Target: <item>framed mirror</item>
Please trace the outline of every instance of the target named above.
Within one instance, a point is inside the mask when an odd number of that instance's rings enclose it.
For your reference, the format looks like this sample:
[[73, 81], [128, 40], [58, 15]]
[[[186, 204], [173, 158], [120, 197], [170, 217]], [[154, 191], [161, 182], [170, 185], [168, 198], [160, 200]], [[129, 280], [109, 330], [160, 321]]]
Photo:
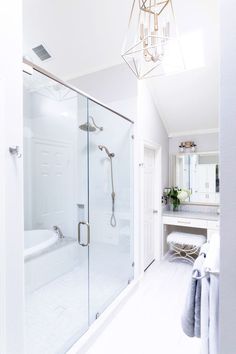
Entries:
[[202, 152], [200, 153], [188, 153], [178, 154], [174, 156], [173, 171], [172, 176], [172, 184], [177, 187], [182, 188], [188, 189], [192, 192], [187, 202], [191, 203], [206, 204], [219, 204], [220, 192], [220, 177], [219, 154], [218, 152]]

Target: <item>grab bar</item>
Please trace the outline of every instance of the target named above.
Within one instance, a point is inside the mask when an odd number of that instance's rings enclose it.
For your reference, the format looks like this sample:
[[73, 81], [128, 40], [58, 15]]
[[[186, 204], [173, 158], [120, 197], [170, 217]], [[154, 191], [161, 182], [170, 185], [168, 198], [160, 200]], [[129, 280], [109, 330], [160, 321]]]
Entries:
[[[89, 223], [85, 222], [81, 221], [83, 222], [79, 222], [78, 227], [78, 241], [79, 245], [83, 246], [84, 247], [88, 246], [90, 243], [90, 227]], [[81, 243], [81, 225], [86, 225], [87, 229], [87, 243]]]

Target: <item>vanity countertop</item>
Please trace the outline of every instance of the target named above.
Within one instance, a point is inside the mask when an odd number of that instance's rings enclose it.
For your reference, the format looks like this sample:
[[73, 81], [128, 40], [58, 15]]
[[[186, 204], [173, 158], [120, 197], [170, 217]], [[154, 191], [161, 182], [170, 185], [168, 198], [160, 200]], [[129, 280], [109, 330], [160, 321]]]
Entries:
[[163, 216], [173, 217], [184, 218], [198, 219], [212, 221], [218, 221], [219, 219], [219, 215], [215, 213], [194, 212], [182, 211], [170, 211], [166, 210], [168, 211], [163, 211]]

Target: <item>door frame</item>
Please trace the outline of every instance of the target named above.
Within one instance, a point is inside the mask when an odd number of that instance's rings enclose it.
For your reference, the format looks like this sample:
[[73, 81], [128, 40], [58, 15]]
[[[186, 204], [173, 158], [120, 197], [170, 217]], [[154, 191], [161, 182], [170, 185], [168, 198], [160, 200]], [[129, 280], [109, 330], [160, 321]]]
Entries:
[[146, 148], [154, 150], [155, 154], [155, 178], [156, 182], [154, 188], [155, 209], [159, 210], [154, 220], [154, 250], [155, 260], [158, 261], [161, 259], [161, 230], [162, 206], [161, 202], [162, 188], [162, 150], [161, 145], [149, 140], [143, 140], [141, 144], [141, 160], [142, 162], [138, 165], [141, 167], [140, 180], [140, 237], [140, 263], [142, 275], [144, 272], [144, 152]]

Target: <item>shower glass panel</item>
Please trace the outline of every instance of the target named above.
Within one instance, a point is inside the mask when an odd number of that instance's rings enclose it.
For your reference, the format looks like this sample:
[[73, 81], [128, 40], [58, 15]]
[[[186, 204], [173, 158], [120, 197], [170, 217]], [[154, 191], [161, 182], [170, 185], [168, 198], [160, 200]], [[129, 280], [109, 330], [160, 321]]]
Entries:
[[133, 142], [132, 123], [115, 113], [83, 95], [34, 65], [33, 75], [24, 74], [24, 209], [25, 241], [25, 354], [61, 354], [67, 351], [133, 279], [134, 264], [133, 259], [133, 206], [132, 183], [133, 177], [132, 162]]
[[88, 111], [89, 119], [95, 121], [100, 128], [89, 134], [89, 219], [91, 235], [91, 240], [89, 248], [89, 265], [90, 269], [89, 274], [90, 290], [89, 294], [90, 298], [90, 323], [94, 321], [104, 310], [127, 286], [133, 280], [133, 207], [132, 203], [133, 199], [132, 192], [132, 163], [133, 127], [130, 122], [117, 116], [116, 114], [89, 100]]
[[[27, 354], [52, 354], [65, 353], [70, 346], [87, 330], [89, 324], [88, 289], [88, 247], [79, 246], [78, 239], [78, 222], [88, 222], [88, 133], [78, 128], [80, 124], [87, 123], [87, 98], [42, 74], [34, 70], [33, 75], [24, 74], [24, 201], [25, 237], [25, 345]], [[81, 224], [81, 243], [86, 242], [87, 235], [86, 224]]]

